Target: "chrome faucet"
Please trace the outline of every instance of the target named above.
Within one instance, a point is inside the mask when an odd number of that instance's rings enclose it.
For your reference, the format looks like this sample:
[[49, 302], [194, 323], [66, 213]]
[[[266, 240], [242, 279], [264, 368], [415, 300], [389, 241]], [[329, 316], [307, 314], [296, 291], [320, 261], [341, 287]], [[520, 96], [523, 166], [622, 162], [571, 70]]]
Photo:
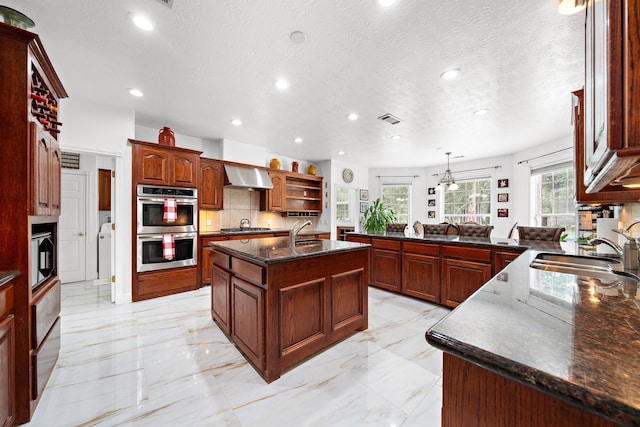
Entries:
[[625, 237], [625, 242], [622, 247], [616, 243], [606, 238], [597, 237], [589, 241], [589, 244], [594, 246], [600, 244], [605, 244], [615, 250], [619, 255], [622, 261], [623, 267], [626, 270], [637, 270], [638, 266], [638, 247], [635, 239], [624, 232], [619, 230], [611, 230]]
[[295, 241], [295, 237], [299, 234], [302, 229], [307, 226], [312, 224], [311, 220], [306, 220], [296, 231], [295, 228], [299, 221], [296, 221], [291, 227], [289, 231], [289, 240], [292, 245]]
[[633, 222], [627, 227], [626, 228], [624, 231], [627, 233], [629, 233], [631, 228], [637, 224], [639, 224], [640, 222], [640, 221], [637, 221]]

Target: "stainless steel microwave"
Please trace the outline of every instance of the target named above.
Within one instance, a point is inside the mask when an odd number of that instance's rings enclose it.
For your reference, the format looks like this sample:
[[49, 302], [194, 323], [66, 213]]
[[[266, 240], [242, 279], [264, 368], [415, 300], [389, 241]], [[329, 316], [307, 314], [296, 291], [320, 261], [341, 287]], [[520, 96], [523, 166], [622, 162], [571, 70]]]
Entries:
[[31, 285], [32, 289], [36, 288], [47, 280], [54, 273], [55, 257], [55, 247], [51, 232], [42, 232], [31, 235]]

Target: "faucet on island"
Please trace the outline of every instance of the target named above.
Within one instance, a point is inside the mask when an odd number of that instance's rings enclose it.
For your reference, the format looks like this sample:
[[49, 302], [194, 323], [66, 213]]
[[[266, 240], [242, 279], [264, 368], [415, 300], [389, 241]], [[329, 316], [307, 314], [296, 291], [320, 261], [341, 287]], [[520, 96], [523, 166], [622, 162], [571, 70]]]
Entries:
[[292, 246], [295, 242], [295, 238], [303, 228], [313, 223], [309, 220], [306, 220], [296, 231], [295, 228], [299, 221], [296, 221], [291, 227], [289, 231], [289, 241]]
[[599, 244], [604, 244], [610, 247], [616, 251], [620, 257], [625, 270], [637, 270], [638, 266], [638, 246], [635, 239], [625, 232], [629, 230], [623, 231], [613, 229], [615, 230], [611, 230], [625, 237], [626, 241], [622, 247], [618, 244], [606, 238], [601, 237], [597, 237], [589, 241], [589, 245], [595, 246]]

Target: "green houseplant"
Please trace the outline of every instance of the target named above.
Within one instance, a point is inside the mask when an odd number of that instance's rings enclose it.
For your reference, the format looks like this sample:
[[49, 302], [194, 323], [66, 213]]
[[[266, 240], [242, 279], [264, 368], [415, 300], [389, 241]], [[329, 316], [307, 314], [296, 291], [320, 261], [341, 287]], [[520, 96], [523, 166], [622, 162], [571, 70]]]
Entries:
[[394, 212], [389, 208], [384, 206], [379, 197], [367, 208], [368, 209], [364, 212], [361, 223], [364, 229], [369, 233], [382, 233], [386, 231], [386, 224], [396, 222], [397, 218]]

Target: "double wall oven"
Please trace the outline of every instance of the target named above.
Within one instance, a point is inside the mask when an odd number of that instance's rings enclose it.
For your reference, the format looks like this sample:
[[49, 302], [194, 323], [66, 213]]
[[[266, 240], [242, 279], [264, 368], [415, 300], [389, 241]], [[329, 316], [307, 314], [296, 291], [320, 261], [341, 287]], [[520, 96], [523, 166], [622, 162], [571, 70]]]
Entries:
[[[193, 266], [197, 265], [197, 240], [198, 212], [197, 189], [193, 188], [179, 188], [138, 185], [137, 190], [137, 272], [145, 272], [180, 267]], [[169, 222], [165, 221], [165, 207], [167, 199], [175, 201], [175, 221]], [[165, 259], [165, 244], [167, 235], [170, 235], [175, 253], [171, 259]]]

